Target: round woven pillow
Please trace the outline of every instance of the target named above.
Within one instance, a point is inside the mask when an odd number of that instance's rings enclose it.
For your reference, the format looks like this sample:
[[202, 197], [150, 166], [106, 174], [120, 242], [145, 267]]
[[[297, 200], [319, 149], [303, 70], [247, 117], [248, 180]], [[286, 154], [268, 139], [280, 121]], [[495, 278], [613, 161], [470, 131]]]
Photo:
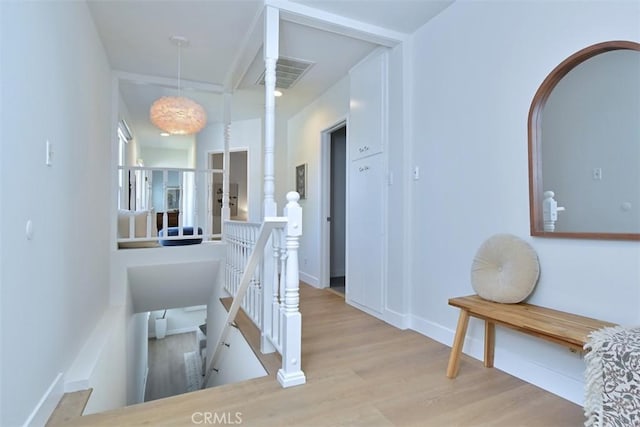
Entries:
[[471, 273], [471, 282], [474, 290], [481, 298], [501, 303], [517, 303], [522, 301], [530, 295], [538, 280], [540, 271], [538, 258], [536, 252], [528, 243], [516, 236], [508, 234], [497, 234], [486, 240], [478, 250], [472, 264]]

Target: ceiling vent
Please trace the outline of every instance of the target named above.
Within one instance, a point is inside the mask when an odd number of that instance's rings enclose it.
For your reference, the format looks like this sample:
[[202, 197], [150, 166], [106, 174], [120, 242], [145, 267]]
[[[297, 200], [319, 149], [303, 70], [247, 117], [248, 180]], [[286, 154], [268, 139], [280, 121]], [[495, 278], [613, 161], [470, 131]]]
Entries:
[[[276, 87], [282, 89], [288, 89], [294, 86], [304, 74], [313, 64], [312, 62], [303, 61], [294, 59], [281, 57], [277, 60], [276, 67]], [[265, 72], [263, 71], [259, 78], [257, 84], [264, 85]]]

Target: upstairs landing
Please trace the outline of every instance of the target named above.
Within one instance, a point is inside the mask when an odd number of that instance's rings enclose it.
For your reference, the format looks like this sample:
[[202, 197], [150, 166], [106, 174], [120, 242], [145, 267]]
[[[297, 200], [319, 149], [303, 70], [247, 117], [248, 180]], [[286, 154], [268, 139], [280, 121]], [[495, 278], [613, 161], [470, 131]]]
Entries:
[[482, 363], [463, 354], [460, 362], [466, 374], [451, 382], [445, 373], [450, 348], [412, 331], [402, 331], [345, 304], [343, 298], [331, 292], [301, 285], [301, 310], [303, 317], [302, 367], [307, 377], [307, 385], [282, 389], [271, 371], [269, 376], [74, 419], [69, 425], [97, 426], [130, 425], [184, 425], [203, 424], [206, 416], [237, 422], [239, 416], [244, 426], [272, 426], [276, 425], [309, 426], [351, 425], [374, 426], [440, 426], [447, 425], [470, 426], [486, 425], [511, 427], [515, 426], [583, 425], [584, 420], [581, 407], [497, 370], [485, 370]]

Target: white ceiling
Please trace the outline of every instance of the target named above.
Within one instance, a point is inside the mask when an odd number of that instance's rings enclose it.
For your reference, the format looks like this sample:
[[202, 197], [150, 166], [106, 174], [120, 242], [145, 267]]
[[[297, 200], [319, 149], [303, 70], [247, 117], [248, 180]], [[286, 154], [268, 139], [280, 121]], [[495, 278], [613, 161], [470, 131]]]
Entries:
[[[170, 84], [140, 84], [146, 75], [167, 78], [177, 86], [178, 48], [168, 40], [173, 34], [189, 38], [189, 46], [183, 48], [181, 74], [185, 94], [205, 106], [210, 123], [222, 121], [222, 96], [211, 91], [191, 90], [192, 82], [209, 84], [213, 88], [232, 87], [232, 120], [262, 117], [264, 105], [264, 87], [256, 83], [264, 68], [262, 57], [262, 0], [197, 0], [103, 1], [89, 0], [88, 4], [113, 70], [142, 75], [132, 81], [121, 80], [121, 93], [129, 111], [131, 126], [141, 145], [178, 145], [191, 143], [189, 137], [160, 138], [158, 130], [149, 122], [148, 113], [151, 103], [160, 96], [178, 93]], [[328, 25], [305, 26], [281, 17], [280, 30], [280, 56], [308, 61], [315, 63], [298, 83], [277, 100], [277, 114], [288, 117], [297, 112], [344, 76], [352, 66], [378, 46], [373, 42], [338, 34]], [[357, 21], [364, 26], [374, 26], [401, 34], [410, 34], [449, 5], [454, 0], [272, 0], [274, 4], [296, 11], [297, 15], [305, 13], [312, 19], [334, 15]]]

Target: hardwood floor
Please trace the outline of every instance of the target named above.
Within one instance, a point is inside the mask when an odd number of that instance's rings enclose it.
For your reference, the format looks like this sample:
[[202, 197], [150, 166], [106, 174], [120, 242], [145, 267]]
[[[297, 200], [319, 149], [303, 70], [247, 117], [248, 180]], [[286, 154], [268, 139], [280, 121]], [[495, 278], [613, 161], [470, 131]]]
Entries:
[[445, 377], [450, 348], [412, 331], [401, 331], [345, 304], [343, 298], [329, 291], [315, 289], [302, 285], [301, 290], [301, 310], [303, 314], [303, 346], [302, 365], [307, 377], [307, 384], [282, 390], [271, 371], [269, 376], [236, 384], [232, 384], [75, 419], [71, 425], [182, 425], [205, 424], [241, 424], [249, 426], [481, 426], [539, 426], [550, 427], [581, 426], [584, 420], [581, 407], [495, 369], [484, 368], [481, 362], [463, 355], [461, 359], [461, 373], [454, 381]]
[[198, 351], [198, 346], [195, 332], [187, 333], [166, 336], [165, 338], [158, 340], [154, 338], [149, 340], [148, 344], [149, 364], [149, 369], [145, 394], [145, 401], [150, 401], [185, 393], [187, 389], [184, 359], [184, 352]]

